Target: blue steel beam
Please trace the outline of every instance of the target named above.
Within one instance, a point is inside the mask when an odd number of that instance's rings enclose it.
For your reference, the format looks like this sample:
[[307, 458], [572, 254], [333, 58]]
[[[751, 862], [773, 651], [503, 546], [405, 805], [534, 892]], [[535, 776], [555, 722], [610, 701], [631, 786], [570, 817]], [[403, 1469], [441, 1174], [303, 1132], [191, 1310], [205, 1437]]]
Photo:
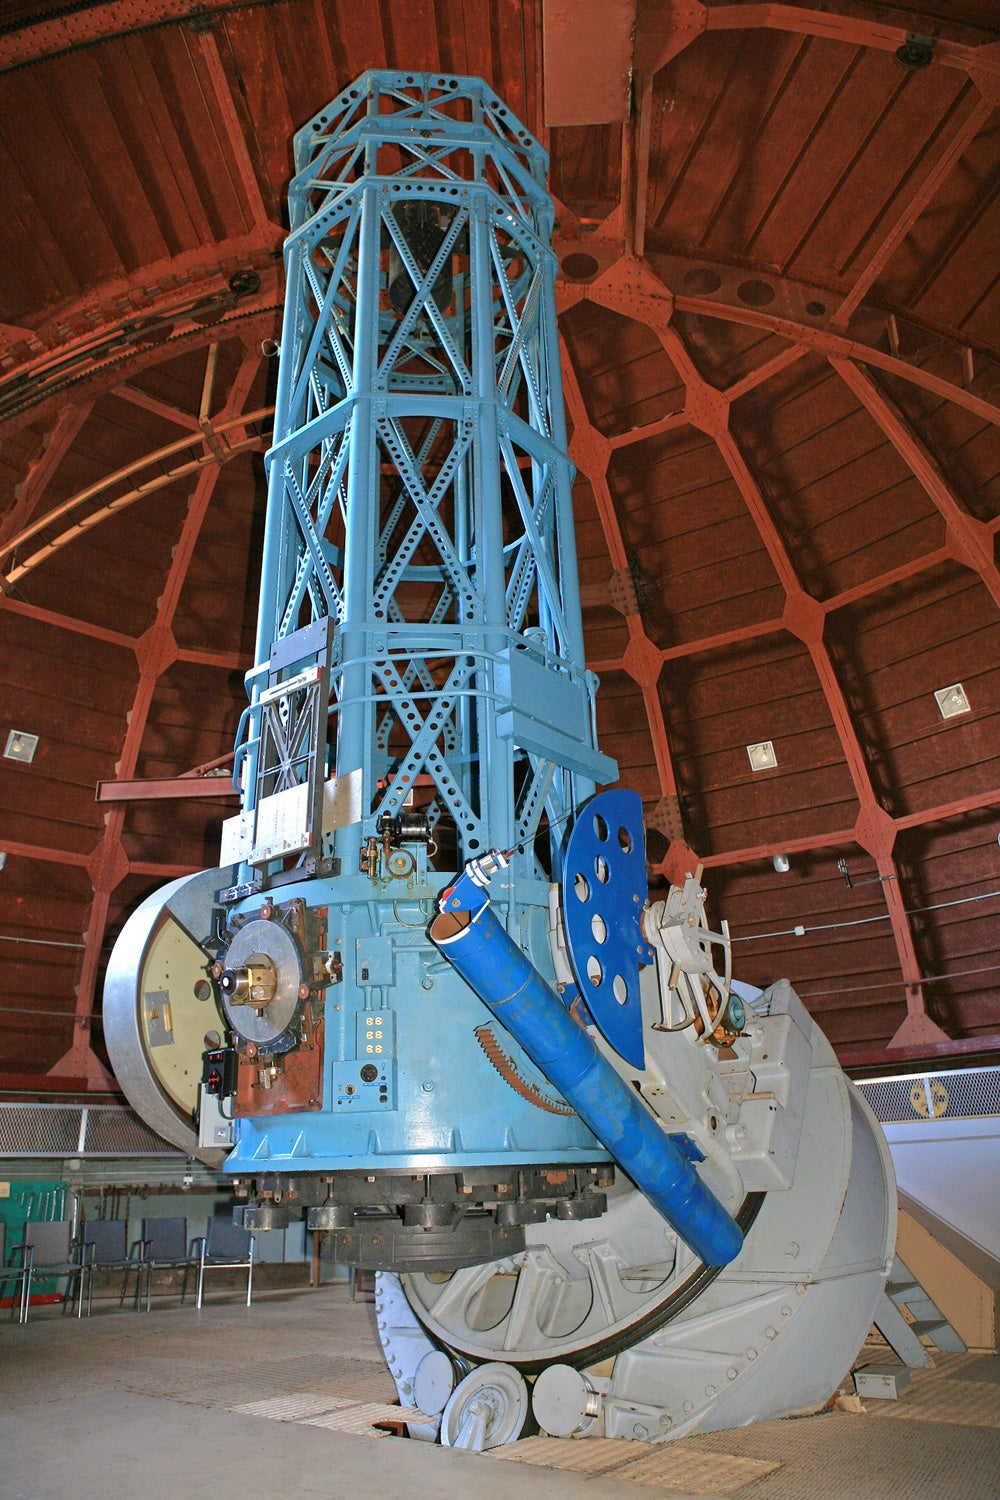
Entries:
[[[560, 833], [597, 780], [615, 779], [616, 767], [594, 747], [593, 679], [585, 668], [556, 332], [551, 201], [544, 189], [547, 155], [479, 79], [370, 72], [325, 109], [296, 136], [286, 263], [288, 287], [282, 336], [258, 629], [258, 651], [246, 743], [246, 807], [254, 811], [261, 696], [273, 643], [323, 615], [336, 621], [331, 703], [338, 775], [362, 771], [363, 819], [328, 839], [326, 850], [352, 871], [381, 814], [396, 815], [420, 777], [433, 783], [432, 822], [452, 824], [460, 862], [490, 847], [531, 849], [547, 812], [556, 863]], [[539, 873], [529, 852], [524, 873]]]

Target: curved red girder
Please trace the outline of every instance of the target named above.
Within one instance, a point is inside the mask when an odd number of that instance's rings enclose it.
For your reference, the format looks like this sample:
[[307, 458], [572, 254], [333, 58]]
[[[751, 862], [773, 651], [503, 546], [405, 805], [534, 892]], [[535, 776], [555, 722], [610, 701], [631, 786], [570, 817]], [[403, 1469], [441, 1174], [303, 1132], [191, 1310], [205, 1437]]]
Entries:
[[[106, 282], [61, 305], [34, 329], [0, 328], [0, 438], [72, 403], [77, 407], [90, 397], [125, 382], [137, 372], [187, 350], [217, 343], [224, 334], [242, 337], [250, 345], [279, 328], [283, 296], [278, 264], [284, 231], [275, 224], [257, 224], [248, 234], [166, 259], [144, 267], [140, 286], [135, 277]], [[229, 279], [239, 271], [254, 271], [261, 283], [255, 292], [233, 294]]]
[[[201, 471], [190, 501], [159, 600], [154, 625], [133, 645], [140, 672], [116, 773], [124, 780], [134, 777], [152, 702], [161, 675], [178, 659], [179, 651], [171, 629], [198, 538], [222, 467], [217, 462]], [[85, 862], [94, 893], [85, 933], [85, 943], [74, 1012], [74, 1039], [70, 1048], [49, 1071], [52, 1076], [86, 1077], [96, 1087], [106, 1087], [110, 1079], [92, 1050], [89, 1039], [95, 1000], [95, 992], [112, 893], [129, 872], [143, 873], [143, 866], [131, 863], [122, 842], [127, 806], [119, 803], [110, 808], [102, 838]], [[224, 420], [242, 415], [260, 365], [260, 355], [246, 354], [234, 379], [222, 415]], [[211, 408], [216, 358], [210, 349], [200, 406], [202, 416]]]

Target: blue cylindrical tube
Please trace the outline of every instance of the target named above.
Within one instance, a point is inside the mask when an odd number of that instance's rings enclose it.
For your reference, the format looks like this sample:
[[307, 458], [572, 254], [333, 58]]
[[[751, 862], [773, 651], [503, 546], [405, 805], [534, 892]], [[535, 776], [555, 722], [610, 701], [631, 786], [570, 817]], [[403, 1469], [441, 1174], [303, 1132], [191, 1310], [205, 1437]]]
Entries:
[[580, 1027], [486, 905], [475, 914], [446, 911], [431, 924], [430, 937], [573, 1108], [671, 1227], [708, 1264], [720, 1267], [735, 1259], [744, 1238], [733, 1218], [700, 1179], [693, 1166], [598, 1049], [592, 1037]]

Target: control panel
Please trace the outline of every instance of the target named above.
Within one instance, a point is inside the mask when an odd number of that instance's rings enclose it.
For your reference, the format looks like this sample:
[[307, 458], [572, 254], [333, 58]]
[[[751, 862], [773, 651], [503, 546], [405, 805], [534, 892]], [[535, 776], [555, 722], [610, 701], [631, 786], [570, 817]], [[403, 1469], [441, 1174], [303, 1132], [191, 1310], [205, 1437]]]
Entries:
[[356, 1017], [356, 1058], [335, 1063], [333, 1069], [333, 1096], [335, 1108], [357, 1112], [388, 1110], [396, 1108], [395, 1045], [395, 1014], [385, 1007], [377, 1010], [361, 1012]]
[[228, 1047], [206, 1051], [203, 1055], [203, 1070], [202, 1081], [206, 1094], [217, 1097], [227, 1097], [237, 1092], [238, 1054], [235, 1048]]

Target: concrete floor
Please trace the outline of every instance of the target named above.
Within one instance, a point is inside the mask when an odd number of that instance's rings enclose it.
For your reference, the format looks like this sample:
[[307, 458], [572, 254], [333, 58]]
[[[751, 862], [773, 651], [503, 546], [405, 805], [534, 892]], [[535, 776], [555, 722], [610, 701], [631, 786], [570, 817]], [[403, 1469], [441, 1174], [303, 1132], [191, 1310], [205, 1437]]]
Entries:
[[[477, 1489], [494, 1500], [638, 1500], [654, 1491], [663, 1500], [706, 1495], [738, 1495], [740, 1500], [972, 1500], [1000, 1496], [1000, 1357], [942, 1356], [937, 1371], [917, 1375], [901, 1402], [869, 1402], [863, 1414], [831, 1413], [657, 1445], [531, 1439], [496, 1456], [460, 1453], [415, 1442], [329, 1429], [329, 1421], [366, 1426], [361, 1404], [395, 1399], [375, 1338], [372, 1305], [351, 1302], [344, 1287], [315, 1290], [264, 1293], [249, 1311], [231, 1294], [218, 1292], [201, 1313], [171, 1297], [160, 1298], [149, 1315], [118, 1311], [117, 1302], [96, 1304], [93, 1318], [79, 1322], [50, 1308], [35, 1309], [27, 1327], [0, 1321], [0, 1500], [176, 1500], [177, 1496], [232, 1494], [243, 1500], [355, 1496], [383, 1500], [432, 1495], [438, 1500], [467, 1500]], [[269, 1409], [284, 1395], [300, 1420], [273, 1420], [244, 1408]]]

